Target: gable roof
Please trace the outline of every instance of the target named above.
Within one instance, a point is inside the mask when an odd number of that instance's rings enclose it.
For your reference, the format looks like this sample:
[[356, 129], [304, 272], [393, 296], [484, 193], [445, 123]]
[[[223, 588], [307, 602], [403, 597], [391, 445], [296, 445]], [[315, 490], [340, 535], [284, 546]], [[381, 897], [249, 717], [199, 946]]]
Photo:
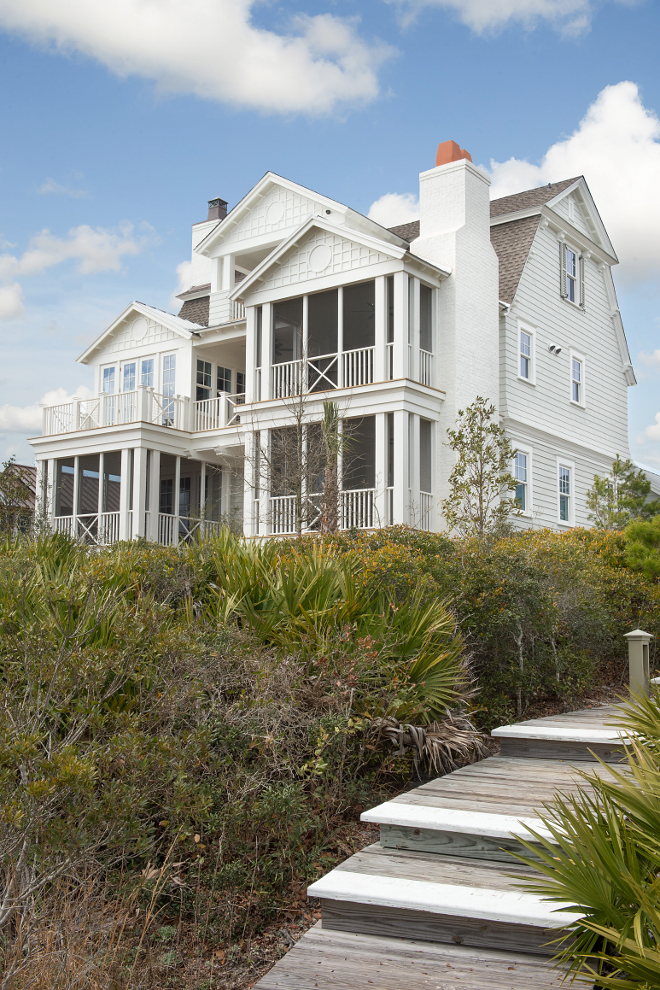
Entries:
[[494, 217], [547, 204], [574, 183], [578, 182], [581, 177], [579, 176], [492, 200], [490, 204], [490, 216]]
[[84, 365], [102, 344], [127, 318], [132, 312], [150, 319], [186, 339], [193, 337], [202, 327], [198, 324], [153, 307], [148, 306], [138, 301], [133, 301], [111, 325], [103, 331], [83, 353], [76, 360]]
[[498, 257], [499, 265], [499, 299], [505, 302], [512, 303], [541, 218], [536, 215], [523, 218], [491, 227], [491, 243]]

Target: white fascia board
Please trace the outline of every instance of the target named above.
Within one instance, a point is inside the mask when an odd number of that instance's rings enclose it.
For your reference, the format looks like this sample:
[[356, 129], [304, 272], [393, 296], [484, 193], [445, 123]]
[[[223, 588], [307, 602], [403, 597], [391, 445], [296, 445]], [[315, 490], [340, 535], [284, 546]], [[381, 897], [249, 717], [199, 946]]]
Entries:
[[537, 818], [449, 809], [399, 802], [394, 799], [361, 814], [361, 821], [380, 824], [472, 835], [505, 840], [512, 837], [533, 840], [529, 830], [533, 829], [536, 833], [551, 841], [555, 841], [551, 833], [541, 820]]
[[532, 726], [521, 724], [501, 726], [492, 730], [491, 735], [496, 738], [532, 739], [567, 742], [620, 745], [622, 741], [627, 741], [627, 736], [613, 728], [594, 729], [583, 729], [555, 726]]
[[154, 320], [179, 335], [184, 339], [189, 340], [202, 329], [200, 326], [139, 302], [133, 301], [126, 308], [120, 316], [96, 338], [94, 342], [76, 359], [78, 363], [85, 364], [102, 343], [128, 316], [132, 312]]
[[282, 258], [286, 253], [292, 247], [314, 227], [324, 230], [346, 239], [351, 240], [373, 250], [386, 254], [395, 259], [401, 260], [409, 254], [408, 249], [382, 241], [354, 229], [332, 223], [322, 216], [312, 214], [262, 261], [252, 272], [233, 289], [228, 298], [238, 300], [256, 283], [262, 281], [266, 272]]
[[615, 251], [584, 177], [580, 177], [575, 183], [563, 190], [545, 205], [550, 209], [576, 191], [585, 208], [603, 250], [616, 259]]
[[182, 454], [184, 449], [190, 446], [190, 433], [155, 424], [139, 422], [136, 423], [34, 438], [29, 441], [37, 453], [48, 453], [50, 457], [61, 458], [116, 449], [129, 446], [140, 446], [159, 449], [163, 453]]
[[612, 319], [620, 354], [624, 378], [628, 386], [637, 384], [630, 356], [629, 350], [620, 312], [612, 273], [609, 266], [604, 266], [602, 270], [607, 298], [610, 306], [610, 314]]
[[580, 250], [589, 252], [600, 261], [610, 265], [618, 265], [618, 259], [605, 232], [604, 235], [607, 248], [588, 237], [572, 225], [563, 217], [546, 205], [529, 208], [497, 216], [490, 219], [490, 227], [510, 223], [514, 221], [534, 216], [538, 216], [546, 220], [548, 225], [556, 232], [563, 232], [568, 240], [575, 244]]
[[440, 268], [432, 262], [422, 256], [408, 252], [405, 257], [406, 263], [406, 267], [410, 266], [422, 271], [424, 273], [430, 273], [438, 282], [443, 281], [451, 275], [451, 271]]
[[539, 896], [515, 890], [498, 890], [416, 880], [394, 876], [371, 875], [342, 869], [336, 869], [307, 888], [309, 896], [353, 903], [390, 907], [456, 917], [475, 918], [489, 921], [529, 925], [542, 928], [560, 929], [581, 920], [583, 915], [568, 911], [569, 903], [552, 903]]

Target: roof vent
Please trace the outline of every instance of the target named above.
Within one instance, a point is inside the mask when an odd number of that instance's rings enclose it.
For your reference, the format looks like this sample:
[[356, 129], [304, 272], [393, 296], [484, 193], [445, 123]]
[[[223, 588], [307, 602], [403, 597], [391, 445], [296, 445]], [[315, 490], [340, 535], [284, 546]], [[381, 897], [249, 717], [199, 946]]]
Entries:
[[436, 155], [436, 167], [465, 159], [472, 161], [471, 155], [465, 149], [461, 149], [457, 143], [450, 140], [439, 144]]
[[215, 198], [208, 201], [208, 213], [207, 220], [223, 220], [227, 215], [227, 202], [220, 198]]

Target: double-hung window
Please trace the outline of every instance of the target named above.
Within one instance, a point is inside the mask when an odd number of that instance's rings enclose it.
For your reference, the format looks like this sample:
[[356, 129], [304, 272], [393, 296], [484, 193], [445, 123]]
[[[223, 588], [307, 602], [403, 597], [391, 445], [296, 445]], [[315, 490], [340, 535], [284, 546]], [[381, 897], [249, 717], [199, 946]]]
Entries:
[[532, 377], [532, 335], [522, 329], [519, 332], [519, 355], [520, 359], [519, 372], [520, 377], [529, 381]]
[[196, 401], [203, 401], [209, 399], [211, 394], [212, 378], [212, 366], [210, 362], [198, 359], [196, 369]]
[[559, 520], [570, 525], [572, 521], [573, 505], [573, 472], [571, 466], [559, 463], [558, 470]]
[[172, 354], [163, 356], [163, 399], [162, 403], [163, 425], [170, 426], [174, 424], [174, 407], [176, 364], [176, 355]]
[[528, 454], [517, 450], [514, 460], [514, 477], [516, 481], [515, 498], [516, 505], [520, 511], [524, 513], [528, 511]]
[[563, 298], [579, 307], [584, 309], [584, 259], [576, 249], [564, 243], [560, 243], [561, 283], [561, 294]]
[[584, 407], [586, 403], [585, 380], [585, 361], [584, 356], [571, 350], [570, 355], [570, 403]]
[[566, 297], [573, 303], [577, 302], [578, 276], [578, 258], [576, 253], [570, 247], [565, 247], [566, 257]]
[[217, 391], [219, 395], [222, 392], [232, 393], [232, 374], [231, 369], [218, 366], [217, 369]]

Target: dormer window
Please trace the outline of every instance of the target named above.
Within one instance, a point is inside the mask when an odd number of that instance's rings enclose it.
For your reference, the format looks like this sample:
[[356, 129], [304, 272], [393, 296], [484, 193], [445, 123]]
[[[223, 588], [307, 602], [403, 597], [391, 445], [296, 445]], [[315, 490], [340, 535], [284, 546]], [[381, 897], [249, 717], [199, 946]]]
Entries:
[[578, 254], [577, 250], [566, 244], [560, 242], [561, 288], [561, 296], [578, 307], [584, 308], [584, 259]]

